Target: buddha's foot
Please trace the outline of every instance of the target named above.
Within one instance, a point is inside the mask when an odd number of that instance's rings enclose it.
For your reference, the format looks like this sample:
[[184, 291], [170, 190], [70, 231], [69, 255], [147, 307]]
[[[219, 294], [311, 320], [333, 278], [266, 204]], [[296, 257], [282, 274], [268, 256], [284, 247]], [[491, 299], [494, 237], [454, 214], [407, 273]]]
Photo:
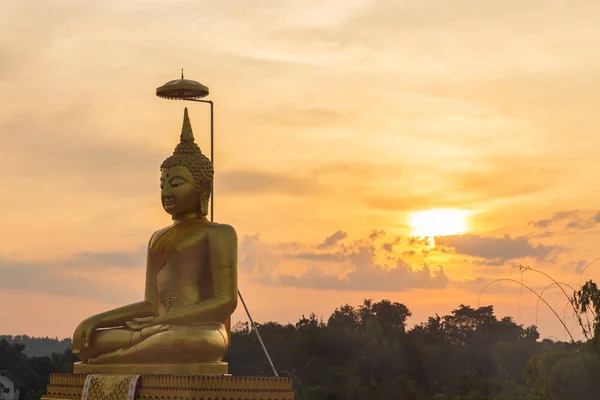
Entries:
[[119, 363], [119, 360], [123, 358], [126, 354], [124, 349], [121, 349], [114, 351], [100, 355], [97, 357], [87, 360], [87, 364], [102, 364]]

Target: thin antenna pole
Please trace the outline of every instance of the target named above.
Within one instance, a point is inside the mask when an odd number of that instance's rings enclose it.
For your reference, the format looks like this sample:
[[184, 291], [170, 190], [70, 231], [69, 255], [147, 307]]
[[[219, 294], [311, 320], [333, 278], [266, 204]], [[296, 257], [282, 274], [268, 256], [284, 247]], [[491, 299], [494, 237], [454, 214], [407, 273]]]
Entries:
[[266, 356], [274, 374], [277, 377], [279, 377], [277, 370], [276, 370], [267, 350], [262, 339], [258, 330], [252, 318], [244, 300], [241, 293], [238, 288], [238, 294], [241, 301], [246, 312], [251, 323], [251, 325], [256, 334], [264, 352]]
[[[251, 324], [252, 328], [256, 334], [262, 348], [265, 354], [275, 376], [279, 377], [278, 373], [272, 361], [260, 334], [252, 318], [248, 308], [243, 298], [240, 290], [238, 288], [238, 295], [242, 303]], [[210, 104], [210, 158], [214, 168], [215, 163], [214, 160], [214, 104], [211, 100], [186, 99], [192, 101], [206, 103]], [[214, 178], [213, 180], [213, 184], [211, 188], [210, 215], [210, 221], [214, 223]], [[182, 79], [183, 77], [183, 68], [182, 70]]]
[[[213, 165], [213, 171], [214, 169], [214, 124], [214, 106], [212, 101], [210, 101], [210, 147], [211, 161]], [[214, 222], [214, 177], [211, 188], [210, 212], [211, 214], [211, 222]]]
[[[190, 99], [183, 99], [186, 101], [198, 102], [202, 103], [206, 103], [210, 105], [210, 159], [214, 169], [215, 162], [214, 161], [214, 104], [212, 100]], [[210, 200], [210, 221], [214, 223], [214, 178], [213, 183], [211, 187]]]

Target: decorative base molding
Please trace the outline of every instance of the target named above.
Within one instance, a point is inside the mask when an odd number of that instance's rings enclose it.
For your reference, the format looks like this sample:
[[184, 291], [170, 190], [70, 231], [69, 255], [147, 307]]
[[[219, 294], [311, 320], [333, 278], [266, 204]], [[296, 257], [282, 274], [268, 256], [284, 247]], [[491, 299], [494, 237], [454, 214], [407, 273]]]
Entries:
[[[138, 377], [134, 400], [154, 400], [158, 399], [181, 400], [287, 400], [294, 400], [293, 384], [291, 378], [270, 378], [194, 375], [184, 375], [149, 374]], [[42, 400], [81, 400], [86, 379], [88, 374], [79, 373], [75, 374], [51, 374], [46, 396], [42, 396]], [[115, 400], [108, 394], [96, 400]]]
[[128, 375], [126, 374], [149, 375], [159, 374], [174, 375], [226, 375], [228, 372], [228, 363], [222, 362], [191, 363], [175, 364], [123, 364], [119, 365], [101, 364], [89, 364], [81, 362], [76, 362], [73, 369], [75, 374], [88, 374], [95, 373]]

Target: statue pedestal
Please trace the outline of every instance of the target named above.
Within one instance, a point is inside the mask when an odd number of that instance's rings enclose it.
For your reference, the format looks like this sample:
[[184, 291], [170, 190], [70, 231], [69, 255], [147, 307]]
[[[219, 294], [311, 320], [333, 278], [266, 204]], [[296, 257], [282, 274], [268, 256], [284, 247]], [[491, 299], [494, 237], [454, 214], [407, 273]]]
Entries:
[[[161, 374], [142, 374], [133, 384], [135, 389], [123, 390], [131, 380], [127, 381], [126, 375], [116, 375], [104, 375], [108, 378], [101, 382], [96, 381], [93, 391], [88, 389], [84, 400], [119, 400], [126, 399], [145, 400], [158, 399], [181, 400], [221, 400], [225, 399], [246, 400], [294, 400], [292, 382], [290, 378], [265, 378], [222, 376]], [[81, 400], [88, 374], [82, 373], [60, 373], [51, 375], [47, 391], [41, 400]], [[93, 375], [97, 377], [103, 375]]]
[[228, 374], [228, 363], [224, 362], [188, 363], [176, 364], [126, 364], [116, 365], [90, 364], [79, 362], [75, 362], [73, 370], [74, 374], [88, 374], [92, 373], [125, 375], [129, 374], [144, 375], [162, 374], [173, 375], [215, 375], [220, 376]]

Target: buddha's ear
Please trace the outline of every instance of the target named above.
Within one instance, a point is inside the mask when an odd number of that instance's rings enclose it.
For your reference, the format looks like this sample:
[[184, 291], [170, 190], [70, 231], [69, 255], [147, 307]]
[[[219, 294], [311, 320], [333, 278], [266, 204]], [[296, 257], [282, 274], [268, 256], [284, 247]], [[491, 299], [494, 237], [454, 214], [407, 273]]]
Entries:
[[199, 207], [200, 213], [203, 217], [204, 216], [208, 215], [208, 208], [209, 196], [202, 192], [199, 192], [199, 197], [198, 195], [199, 201]]

